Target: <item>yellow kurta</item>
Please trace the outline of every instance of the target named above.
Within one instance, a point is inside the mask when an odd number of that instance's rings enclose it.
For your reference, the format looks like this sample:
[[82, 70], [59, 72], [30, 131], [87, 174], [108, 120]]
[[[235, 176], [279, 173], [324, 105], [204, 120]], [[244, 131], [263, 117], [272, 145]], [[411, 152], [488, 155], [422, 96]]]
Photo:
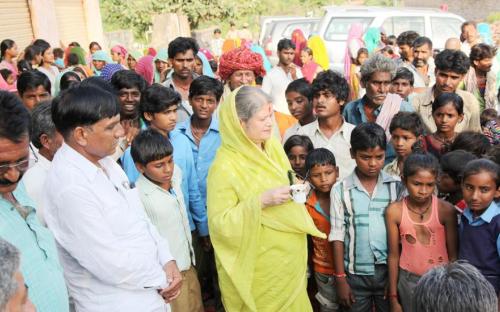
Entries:
[[220, 130], [222, 142], [208, 175], [208, 218], [210, 234], [216, 257], [217, 268], [224, 307], [228, 312], [239, 311], [292, 311], [303, 312], [312, 311], [306, 291], [307, 243], [306, 234], [324, 237], [323, 233], [317, 230], [304, 206], [290, 201], [282, 205], [261, 209], [260, 195], [267, 190], [288, 184], [287, 171], [291, 169], [287, 158], [278, 140], [271, 138], [265, 143], [265, 152], [249, 140], [242, 129], [235, 110], [235, 96], [237, 89], [225, 100], [220, 109]]

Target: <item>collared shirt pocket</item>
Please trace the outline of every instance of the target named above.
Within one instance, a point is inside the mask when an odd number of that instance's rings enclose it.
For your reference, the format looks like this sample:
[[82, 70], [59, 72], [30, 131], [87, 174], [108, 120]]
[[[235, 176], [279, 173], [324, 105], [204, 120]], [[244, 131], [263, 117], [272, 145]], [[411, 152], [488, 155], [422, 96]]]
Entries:
[[143, 219], [139, 215], [139, 210], [142, 206], [137, 189], [118, 189], [121, 199], [108, 208], [105, 212], [105, 216], [109, 223], [111, 229], [114, 234], [121, 236], [125, 236], [132, 235], [136, 232], [135, 229], [139, 225], [138, 221]]

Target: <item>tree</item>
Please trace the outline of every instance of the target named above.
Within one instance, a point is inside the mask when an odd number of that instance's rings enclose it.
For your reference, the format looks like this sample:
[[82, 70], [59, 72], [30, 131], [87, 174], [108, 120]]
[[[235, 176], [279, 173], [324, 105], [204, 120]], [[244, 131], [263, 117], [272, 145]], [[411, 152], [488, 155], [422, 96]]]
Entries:
[[182, 13], [187, 16], [192, 28], [196, 28], [200, 22], [214, 20], [224, 20], [250, 14], [260, 15], [263, 10], [262, 1], [256, 0], [237, 1], [231, 0], [136, 0], [132, 1], [122, 0], [101, 0], [101, 9], [105, 23], [120, 28], [131, 29], [137, 38], [144, 38], [146, 32], [152, 24], [152, 16], [156, 14], [167, 13]]

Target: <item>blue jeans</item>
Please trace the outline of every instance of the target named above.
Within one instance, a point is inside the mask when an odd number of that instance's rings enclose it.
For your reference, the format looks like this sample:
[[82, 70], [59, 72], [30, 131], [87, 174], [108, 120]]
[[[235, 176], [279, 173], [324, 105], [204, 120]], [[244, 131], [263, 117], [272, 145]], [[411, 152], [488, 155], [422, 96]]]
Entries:
[[389, 303], [387, 299], [384, 299], [386, 286], [388, 281], [388, 272], [387, 267], [384, 263], [380, 265], [375, 265], [375, 275], [366, 275], [348, 274], [347, 279], [356, 302], [352, 304], [351, 308], [344, 311], [353, 312], [372, 312], [374, 305], [377, 312], [389, 312]]
[[316, 282], [318, 289], [318, 293], [316, 294], [316, 298], [320, 304], [320, 312], [334, 312], [339, 310], [339, 306], [337, 302], [336, 290], [335, 288], [334, 279], [332, 275], [328, 275], [318, 272], [314, 272]]

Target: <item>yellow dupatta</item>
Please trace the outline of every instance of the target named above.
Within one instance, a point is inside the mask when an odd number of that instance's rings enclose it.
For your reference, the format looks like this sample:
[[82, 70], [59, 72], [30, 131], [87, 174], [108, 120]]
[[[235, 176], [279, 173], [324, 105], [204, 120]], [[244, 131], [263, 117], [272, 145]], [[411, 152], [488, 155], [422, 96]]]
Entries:
[[315, 226], [304, 206], [291, 201], [281, 205], [261, 209], [260, 195], [265, 191], [288, 184], [287, 172], [291, 167], [280, 143], [274, 137], [265, 142], [265, 152], [249, 140], [241, 127], [235, 108], [235, 96], [239, 88], [230, 94], [220, 108], [220, 131], [222, 142], [208, 175], [208, 218], [210, 234], [216, 257], [216, 262], [223, 301], [226, 311], [292, 311], [303, 312], [312, 311], [306, 291], [307, 243], [306, 234], [325, 237]]
[[329, 58], [327, 49], [324, 42], [319, 36], [320, 35], [314, 35], [309, 38], [307, 45], [313, 52], [313, 59], [317, 64], [321, 66], [323, 70], [328, 70], [329, 68]]

